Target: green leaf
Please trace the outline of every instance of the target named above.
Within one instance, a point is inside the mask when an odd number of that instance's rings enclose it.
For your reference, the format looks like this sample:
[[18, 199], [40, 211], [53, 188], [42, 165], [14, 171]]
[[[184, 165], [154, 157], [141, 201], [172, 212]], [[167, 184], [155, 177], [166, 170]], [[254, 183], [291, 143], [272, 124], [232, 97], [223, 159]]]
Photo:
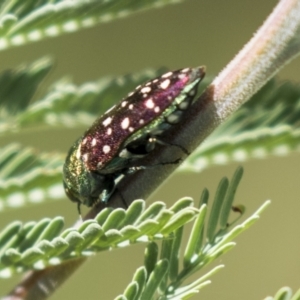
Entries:
[[11, 121], [11, 116], [21, 112], [27, 109], [39, 85], [49, 72], [52, 66], [52, 60], [48, 57], [44, 57], [28, 65], [22, 65], [15, 69], [5, 70], [0, 73], [0, 106], [1, 110], [0, 119], [1, 130], [3, 133], [5, 128], [11, 130], [15, 128], [15, 124]]
[[158, 261], [152, 273], [151, 273], [147, 283], [144, 290], [141, 295], [141, 300], [145, 300], [152, 299], [161, 281], [165, 275], [168, 269], [169, 265], [167, 260], [161, 260], [159, 261]]
[[99, 224], [90, 224], [81, 234], [84, 240], [84, 242], [80, 244], [80, 249], [78, 249], [79, 252], [83, 252], [88, 248], [92, 247], [94, 243], [95, 243], [104, 235], [104, 231]]
[[181, 198], [178, 202], [177, 200], [171, 208], [170, 206], [170, 211], [176, 212], [180, 211], [185, 208], [188, 207], [192, 206], [194, 201], [193, 200], [192, 198], [188, 197], [183, 197], [185, 198]]
[[137, 283], [135, 282], [131, 282], [128, 286], [124, 292], [124, 297], [125, 295], [126, 299], [132, 300], [136, 299], [136, 298], [138, 294], [138, 288], [139, 288]]
[[206, 204], [203, 204], [200, 209], [199, 216], [198, 214], [197, 218], [194, 223], [185, 251], [183, 264], [184, 262], [184, 267], [188, 267], [192, 262], [193, 257], [199, 253], [202, 244], [203, 234], [202, 234], [204, 227], [204, 223], [207, 211], [207, 207]]
[[8, 266], [13, 264], [21, 260], [21, 254], [17, 251], [11, 248], [5, 252], [1, 258], [1, 262], [2, 268], [6, 266], [6, 265]]
[[25, 266], [27, 265], [29, 266], [33, 264], [39, 260], [44, 256], [44, 252], [37, 248], [32, 248], [25, 250], [25, 251], [21, 256], [20, 260], [23, 261], [23, 262]]
[[[130, 292], [131, 299], [137, 300], [140, 299], [140, 296], [143, 291], [146, 284], [147, 274], [147, 273], [144, 267], [141, 267], [137, 269], [133, 277], [133, 280], [129, 284], [125, 290], [124, 294], [119, 296], [114, 300], [119, 299], [126, 299], [130, 296], [128, 295]], [[136, 291], [133, 291], [135, 294], [131, 293], [131, 289], [136, 289], [131, 287], [133, 285], [137, 287], [137, 293], [134, 292]], [[129, 290], [128, 292], [126, 291]], [[123, 297], [125, 298], [120, 298]]]
[[124, 219], [126, 215], [124, 209], [117, 208], [112, 211], [109, 216], [106, 220], [103, 225], [103, 229], [104, 231], [108, 231], [110, 229], [117, 229], [119, 228], [119, 224], [121, 224]]
[[163, 210], [165, 209], [166, 205], [164, 202], [157, 202], [150, 204], [150, 205], [141, 215], [136, 221], [135, 224], [140, 224], [146, 220], [153, 219], [155, 215], [156, 216]]
[[207, 188], [204, 188], [202, 192], [199, 204], [199, 207], [202, 207], [203, 204], [207, 204], [208, 202], [209, 196], [209, 192]]
[[38, 242], [44, 240], [48, 240], [55, 236], [59, 234], [63, 228], [64, 224], [64, 221], [62, 217], [58, 216], [48, 222], [39, 236], [36, 242]]
[[178, 288], [174, 294], [175, 298], [173, 299], [187, 299], [191, 296], [197, 293], [204, 287], [211, 283], [211, 280], [206, 280], [224, 267], [224, 265], [219, 265], [208, 272], [203, 276], [191, 283], [181, 288]]
[[100, 238], [94, 245], [99, 247], [99, 250], [104, 249], [109, 249], [110, 246], [115, 247], [119, 241], [122, 241], [122, 237], [123, 237], [120, 231], [114, 229], [110, 229], [103, 235]]
[[1, 248], [0, 256], [2, 256], [4, 251], [8, 248], [9, 248], [12, 237], [17, 235], [17, 234], [21, 229], [22, 223], [19, 221], [15, 221], [10, 224], [3, 230], [2, 231], [0, 235], [0, 250]]
[[129, 207], [126, 212], [126, 216], [125, 217], [120, 225], [121, 226], [123, 226], [135, 224], [141, 212], [145, 210], [145, 201], [143, 200], [135, 200]]
[[124, 240], [128, 240], [133, 241], [137, 238], [142, 235], [141, 231], [137, 228], [131, 225], [126, 225], [125, 227], [120, 230], [121, 235], [122, 233], [123, 239]]
[[[173, 235], [172, 237], [164, 239], [162, 243], [160, 257], [161, 260], [165, 260], [169, 262], [170, 262], [170, 258], [172, 254], [172, 249], [173, 239]], [[158, 288], [158, 292], [162, 295], [167, 288], [168, 284], [168, 280], [170, 269], [169, 267], [165, 275], [160, 282]]]
[[232, 208], [232, 204], [234, 200], [235, 194], [238, 186], [243, 174], [243, 169], [242, 167], [238, 167], [235, 172], [231, 181], [230, 182], [224, 201], [222, 208], [222, 210], [220, 220], [220, 228], [225, 229], [228, 225], [228, 221], [230, 212]]
[[208, 223], [207, 235], [210, 242], [212, 242], [215, 236], [215, 232], [219, 221], [221, 210], [227, 191], [229, 183], [228, 179], [226, 177], [221, 180], [216, 193], [212, 209]]
[[179, 265], [180, 251], [183, 234], [183, 227], [180, 227], [175, 231], [173, 240], [171, 254], [169, 259], [170, 263], [169, 273], [169, 277], [171, 281], [175, 281], [178, 276], [179, 270]]
[[178, 2], [173, 0], [155, 0], [141, 1], [133, 0], [125, 1], [111, 0], [107, 1], [101, 0], [76, 0], [68, 1], [46, 0], [38, 1], [30, 0], [22, 1], [4, 0], [0, 7], [0, 32], [1, 36], [0, 41], [0, 50], [13, 46], [17, 46], [51, 37], [58, 36], [64, 33], [73, 32], [85, 28], [94, 26], [99, 23], [109, 22], [121, 17], [126, 17], [133, 13], [147, 9]]
[[18, 248], [19, 248], [21, 252], [29, 248], [30, 246], [35, 244], [39, 239], [39, 237], [44, 235], [44, 232], [45, 230], [48, 226], [50, 222], [50, 219], [48, 218], [44, 218], [35, 225], [27, 234], [27, 238], [20, 244]]
[[154, 242], [150, 242], [147, 246], [145, 250], [144, 261], [145, 271], [146, 269], [147, 274], [151, 274], [153, 271], [157, 262], [158, 254], [158, 247], [156, 243]]
[[155, 231], [159, 231], [170, 221], [174, 214], [172, 211], [168, 210], [164, 210], [159, 213], [155, 219], [155, 220], [158, 223], [156, 227], [149, 231], [149, 235], [153, 234], [154, 236], [155, 232]]
[[112, 213], [113, 209], [111, 208], [105, 208], [95, 217], [95, 221], [97, 221], [97, 222], [100, 226], [104, 226], [103, 225], [106, 221], [106, 220], [111, 213]]
[[140, 231], [141, 232], [140, 236], [144, 235], [142, 234], [146, 234], [148, 235], [151, 231], [151, 233], [153, 232], [153, 228], [158, 229], [159, 222], [158, 224], [158, 222], [154, 220], [148, 219], [139, 224], [137, 227]]
[[167, 235], [179, 228], [190, 221], [194, 219], [198, 212], [197, 210], [191, 208], [187, 208], [179, 212], [171, 218], [171, 219], [166, 225], [163, 229], [162, 232], [163, 235]]

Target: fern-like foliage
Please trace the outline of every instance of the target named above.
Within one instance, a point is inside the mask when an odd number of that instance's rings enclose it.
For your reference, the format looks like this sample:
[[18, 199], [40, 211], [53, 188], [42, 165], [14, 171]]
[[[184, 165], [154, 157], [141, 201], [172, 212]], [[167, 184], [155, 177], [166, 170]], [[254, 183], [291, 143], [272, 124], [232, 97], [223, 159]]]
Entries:
[[27, 109], [40, 83], [50, 71], [52, 64], [51, 59], [47, 58], [43, 58], [29, 65], [22, 65], [15, 69], [7, 70], [3, 71], [0, 75], [0, 97], [1, 119], [1, 130], [15, 129], [15, 127], [9, 127], [14, 125], [14, 120], [11, 120], [11, 116], [22, 112]]
[[[193, 228], [186, 245], [183, 245], [182, 239], [184, 232], [184, 228], [180, 227], [174, 230], [172, 238], [164, 239], [160, 250], [155, 242], [151, 242], [146, 248], [144, 265], [137, 270], [131, 282], [127, 287], [122, 295], [118, 296], [116, 300], [122, 299], [126, 300], [149, 299], [187, 299], [198, 293], [199, 290], [211, 282], [209, 278], [223, 267], [223, 265], [218, 266], [209, 271], [204, 275], [190, 283], [184, 283], [193, 274], [217, 259], [221, 255], [232, 249], [235, 245], [233, 239], [257, 221], [261, 213], [270, 202], [267, 202], [256, 212], [239, 225], [233, 226], [236, 221], [229, 221], [229, 214], [236, 190], [242, 175], [242, 169], [238, 168], [231, 181], [224, 177], [220, 182], [215, 197], [210, 215], [207, 212], [207, 206], [209, 195], [207, 190], [203, 191], [199, 207], [199, 212], [193, 223]], [[180, 202], [174, 205], [180, 211]]]
[[3, 0], [0, 4], [0, 50], [13, 46], [17, 46], [51, 37], [58, 36], [65, 33], [78, 31], [80, 29], [94, 26], [99, 23], [108, 22], [121, 17], [126, 17], [135, 12], [151, 8], [158, 7], [173, 3], [179, 2], [179, 0], [131, 0], [127, 1], [111, 0], [42, 0], [38, 1], [32, 0], [21, 1], [17, 0]]
[[[167, 208], [164, 202], [157, 202], [146, 208], [144, 200], [136, 200], [126, 211], [122, 209], [105, 209], [98, 214], [95, 219], [82, 222], [75, 228], [70, 228], [62, 231], [64, 224], [63, 218], [43, 219], [38, 222], [13, 222], [0, 232], [0, 276], [6, 278], [15, 273], [31, 269], [41, 269], [47, 266], [64, 262], [71, 259], [90, 256], [100, 251], [109, 250], [119, 247], [125, 247], [138, 242], [149, 242], [146, 249], [144, 266], [138, 269], [132, 281], [126, 289], [123, 295], [116, 299], [153, 299], [154, 295], [167, 299], [187, 299], [193, 295], [210, 282], [208, 278], [223, 266], [218, 266], [192, 283], [185, 284], [186, 279], [234, 247], [233, 239], [256, 221], [268, 202], [241, 224], [233, 226], [234, 221], [228, 221], [235, 193], [243, 173], [242, 169], [238, 168], [231, 181], [226, 178], [222, 179], [217, 190], [210, 215], [207, 215], [207, 206], [209, 198], [208, 190], [203, 191], [199, 207], [195, 207], [192, 199], [188, 198], [179, 199], [172, 207]], [[195, 222], [186, 247], [182, 245], [182, 238], [184, 231], [184, 225], [191, 221]], [[154, 241], [159, 239], [163, 240], [159, 256], [158, 246]], [[182, 269], [180, 269], [180, 250], [184, 253], [182, 259]], [[242, 206], [238, 211], [243, 212]]]
[[[63, 218], [59, 217], [52, 219], [43, 219], [38, 222], [29, 222], [25, 224], [18, 222], [14, 222], [7, 226], [0, 234], [0, 275], [6, 276], [29, 269], [36, 269], [43, 268], [49, 265], [60, 263], [68, 259], [91, 255], [97, 252], [117, 247], [123, 247], [133, 243], [158, 239], [172, 235], [172, 232], [194, 218], [197, 214], [198, 210], [192, 206], [192, 199], [183, 199], [178, 202], [176, 206], [167, 209], [164, 203], [157, 202], [145, 209], [145, 202], [142, 200], [135, 201], [126, 212], [124, 209], [117, 209], [113, 210], [108, 208], [100, 212], [95, 219], [86, 221], [77, 226], [79, 228], [70, 228], [61, 232], [64, 225]], [[180, 211], [176, 208], [180, 206]]]
[[296, 150], [299, 151], [300, 135], [299, 123], [300, 111], [299, 101], [300, 97], [300, 86], [290, 82], [281, 83], [273, 79], [267, 84], [230, 119], [216, 130], [186, 161], [181, 168], [181, 170], [196, 171], [200, 171], [213, 164], [227, 164], [233, 161], [244, 161], [253, 158], [264, 158], [270, 155], [286, 155]]

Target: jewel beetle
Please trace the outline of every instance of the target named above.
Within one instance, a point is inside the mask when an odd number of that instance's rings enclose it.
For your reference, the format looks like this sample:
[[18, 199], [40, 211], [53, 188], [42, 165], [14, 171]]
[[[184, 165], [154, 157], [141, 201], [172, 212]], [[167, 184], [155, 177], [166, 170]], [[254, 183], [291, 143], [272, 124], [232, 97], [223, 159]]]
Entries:
[[185, 68], [164, 74], [139, 86], [95, 121], [91, 127], [72, 146], [68, 154], [63, 167], [63, 178], [65, 191], [70, 200], [77, 203], [79, 214], [81, 203], [89, 207], [101, 202], [107, 202], [115, 187], [116, 182], [121, 176], [130, 174], [140, 169], [139, 159], [145, 156], [152, 151], [157, 143], [164, 144], [159, 138], [160, 135], [182, 119], [183, 112], [189, 108], [197, 92], [197, 88], [205, 73], [205, 66], [196, 68]]

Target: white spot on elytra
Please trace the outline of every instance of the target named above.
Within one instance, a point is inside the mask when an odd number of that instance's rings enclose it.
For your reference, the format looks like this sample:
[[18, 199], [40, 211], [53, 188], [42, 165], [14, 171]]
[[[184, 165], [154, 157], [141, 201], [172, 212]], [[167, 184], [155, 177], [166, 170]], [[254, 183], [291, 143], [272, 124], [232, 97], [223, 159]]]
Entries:
[[126, 106], [128, 102], [127, 101], [123, 101], [121, 104], [122, 107], [125, 107]]
[[190, 71], [190, 68], [186, 68], [181, 70], [182, 73], [186, 73]]
[[135, 90], [139, 90], [141, 86], [140, 84], [139, 86], [137, 86]]
[[154, 109], [154, 112], [157, 113], [160, 111], [160, 107], [158, 106], [157, 105]]
[[103, 148], [103, 152], [106, 154], [110, 152], [111, 148], [109, 145], [105, 145]]
[[133, 104], [130, 104], [128, 108], [131, 110], [133, 109]]
[[157, 79], [155, 79], [151, 82], [154, 83], [155, 83], [159, 80]]
[[132, 132], [134, 131], [134, 128], [133, 127], [129, 127], [129, 131]]
[[102, 123], [105, 127], [109, 125], [111, 123], [112, 119], [113, 118], [109, 117], [102, 122]]
[[154, 108], [155, 105], [152, 99], [153, 98], [151, 98], [147, 100], [145, 106], [146, 104], [146, 107], [150, 109]]
[[143, 93], [147, 93], [151, 91], [151, 88], [148, 86], [147, 86], [141, 89], [142, 94]]
[[85, 145], [87, 141], [87, 138], [84, 138], [82, 142], [83, 145]]
[[111, 135], [112, 133], [112, 128], [108, 128], [106, 132], [107, 135]]
[[161, 88], [164, 89], [168, 88], [170, 84], [170, 81], [171, 80], [167, 79], [163, 81], [160, 85]]
[[134, 93], [135, 92], [130, 92], [128, 95], [128, 97], [132, 96]]
[[102, 162], [98, 162], [97, 167], [99, 170], [101, 168], [102, 164]]
[[148, 86], [152, 84], [152, 81], [150, 81], [145, 85]]
[[86, 161], [84, 162], [88, 161], [88, 155], [89, 157], [88, 153], [85, 153], [82, 157], [83, 161]]
[[171, 98], [173, 97], [169, 96], [166, 98], [170, 101], [173, 99]]
[[122, 129], [124, 129], [124, 130], [128, 128], [130, 123], [128, 116], [127, 118], [124, 118], [121, 124]]
[[96, 146], [97, 142], [96, 138], [93, 138], [91, 144], [92, 147]]
[[161, 76], [162, 78], [166, 78], [171, 76], [173, 73], [171, 72], [169, 72]]
[[139, 122], [140, 124], [144, 124], [144, 120], [142, 119], [140, 119]]

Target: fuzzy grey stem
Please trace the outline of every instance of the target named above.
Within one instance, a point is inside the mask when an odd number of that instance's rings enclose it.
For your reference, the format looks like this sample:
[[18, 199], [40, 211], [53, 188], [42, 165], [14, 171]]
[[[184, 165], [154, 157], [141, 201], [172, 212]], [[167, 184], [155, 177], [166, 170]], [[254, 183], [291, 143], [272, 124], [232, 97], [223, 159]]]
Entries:
[[277, 6], [269, 17], [253, 37], [230, 63], [218, 76], [213, 82], [214, 90], [213, 101], [216, 103], [218, 114], [222, 120], [227, 119], [229, 115], [252, 96], [271, 78], [286, 64], [298, 54], [300, 49], [300, 0], [281, 0]]

